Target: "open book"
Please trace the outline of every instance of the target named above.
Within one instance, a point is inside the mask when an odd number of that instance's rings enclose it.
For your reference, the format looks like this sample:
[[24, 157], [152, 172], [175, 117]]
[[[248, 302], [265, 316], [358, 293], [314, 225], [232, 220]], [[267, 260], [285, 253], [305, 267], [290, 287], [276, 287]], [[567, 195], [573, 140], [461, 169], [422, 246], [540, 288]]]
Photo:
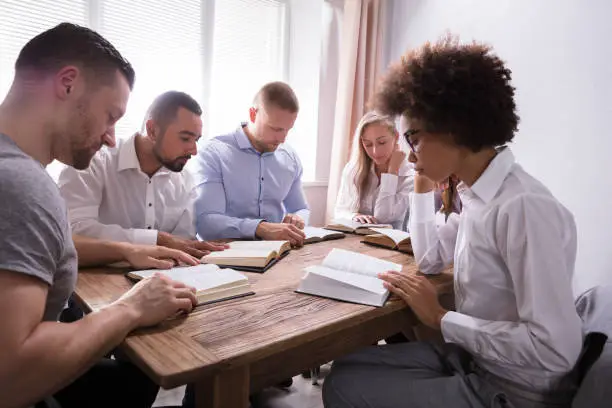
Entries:
[[306, 226], [303, 230], [306, 236], [303, 244], [307, 244], [314, 243], [329, 240], [336, 239], [340, 239], [345, 237], [345, 233], [332, 231], [321, 228]]
[[306, 273], [302, 279], [296, 291], [301, 293], [331, 298], [349, 302], [375, 306], [383, 306], [389, 295], [389, 291], [383, 286], [383, 281], [376, 277], [378, 273], [392, 270], [401, 272], [401, 265], [359, 253], [336, 248], [334, 248], [323, 261], [321, 265], [316, 265], [305, 268]]
[[234, 241], [229, 243], [230, 248], [222, 251], [216, 251], [202, 257], [200, 261], [207, 264], [214, 264], [239, 270], [254, 272], [264, 272], [268, 269], [289, 252], [291, 248], [289, 241]]
[[411, 244], [410, 235], [409, 233], [401, 230], [381, 228], [371, 228], [376, 234], [365, 236], [362, 242], [374, 245], [388, 248], [411, 254], [413, 253]]
[[343, 219], [332, 220], [329, 224], [324, 227], [326, 229], [339, 231], [364, 235], [374, 234], [375, 232], [370, 228], [392, 228], [392, 224], [363, 224], [353, 220]]
[[132, 271], [127, 273], [127, 277], [137, 281], [151, 276], [156, 273], [161, 273], [174, 280], [179, 281], [196, 288], [196, 296], [199, 304], [204, 304], [254, 294], [246, 276], [232, 269], [222, 269], [215, 265], [202, 265], [192, 266], [177, 267], [166, 270], [152, 269], [148, 270]]

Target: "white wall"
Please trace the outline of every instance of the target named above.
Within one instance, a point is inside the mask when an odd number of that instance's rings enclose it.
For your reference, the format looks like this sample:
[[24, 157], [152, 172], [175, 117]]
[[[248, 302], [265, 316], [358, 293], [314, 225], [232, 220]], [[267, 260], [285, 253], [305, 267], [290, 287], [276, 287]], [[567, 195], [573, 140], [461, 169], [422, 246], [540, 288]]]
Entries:
[[558, 198], [574, 213], [578, 227], [579, 241], [575, 286], [576, 293], [601, 282], [612, 282], [612, 181], [608, 178], [612, 173], [612, 144], [610, 120], [612, 116], [612, 42], [612, 26], [609, 22], [612, 14], [612, 2], [601, 0], [580, 1], [574, 0], [388, 0], [388, 25], [391, 35], [387, 37], [386, 62], [396, 60], [407, 48], [416, 46], [427, 40], [435, 40], [448, 30], [466, 40], [476, 39], [491, 44], [512, 70], [521, 121], [520, 129], [512, 148], [518, 160], [524, 168], [545, 183]]

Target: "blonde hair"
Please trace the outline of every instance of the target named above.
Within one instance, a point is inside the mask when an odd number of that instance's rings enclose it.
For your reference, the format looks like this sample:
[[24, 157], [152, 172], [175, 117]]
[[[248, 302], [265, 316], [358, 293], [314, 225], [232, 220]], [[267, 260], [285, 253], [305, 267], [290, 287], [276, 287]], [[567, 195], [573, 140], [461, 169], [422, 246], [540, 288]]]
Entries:
[[397, 131], [395, 123], [391, 116], [381, 114], [375, 111], [368, 111], [360, 120], [357, 126], [353, 137], [349, 162], [349, 182], [353, 194], [351, 194], [351, 208], [353, 212], [358, 212], [361, 201], [362, 195], [368, 188], [370, 170], [372, 165], [372, 160], [368, 155], [361, 141], [364, 132], [367, 126], [378, 123], [386, 126], [391, 134], [395, 135]]

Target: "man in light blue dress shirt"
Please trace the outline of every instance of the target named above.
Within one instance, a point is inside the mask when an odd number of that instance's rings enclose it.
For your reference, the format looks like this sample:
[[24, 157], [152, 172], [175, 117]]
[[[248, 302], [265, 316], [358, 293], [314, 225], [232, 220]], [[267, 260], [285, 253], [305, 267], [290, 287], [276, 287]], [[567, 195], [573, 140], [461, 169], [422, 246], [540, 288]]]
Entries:
[[302, 188], [301, 178], [303, 169], [296, 152], [284, 143], [288, 132], [293, 126], [299, 110], [298, 102], [294, 92], [286, 83], [274, 82], [265, 85], [257, 94], [249, 111], [249, 120], [232, 133], [211, 138], [199, 152], [197, 158], [198, 169], [196, 179], [198, 193], [195, 208], [197, 234], [203, 239], [241, 238], [245, 239], [288, 240], [294, 245], [302, 245], [304, 238], [303, 228], [308, 222], [309, 210]]

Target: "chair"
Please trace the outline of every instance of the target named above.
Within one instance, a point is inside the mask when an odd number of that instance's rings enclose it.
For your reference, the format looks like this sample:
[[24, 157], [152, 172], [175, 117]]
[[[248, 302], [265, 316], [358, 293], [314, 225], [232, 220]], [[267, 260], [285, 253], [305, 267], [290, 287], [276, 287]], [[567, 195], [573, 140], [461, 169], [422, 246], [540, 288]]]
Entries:
[[[605, 285], [589, 289], [577, 298], [576, 305], [578, 313], [582, 319], [585, 333], [585, 346], [576, 368], [576, 379], [579, 387], [572, 403], [572, 408], [602, 408], [611, 406], [612, 396], [612, 388], [609, 383], [612, 378], [612, 285]], [[589, 353], [585, 350], [588, 346], [593, 350]]]

